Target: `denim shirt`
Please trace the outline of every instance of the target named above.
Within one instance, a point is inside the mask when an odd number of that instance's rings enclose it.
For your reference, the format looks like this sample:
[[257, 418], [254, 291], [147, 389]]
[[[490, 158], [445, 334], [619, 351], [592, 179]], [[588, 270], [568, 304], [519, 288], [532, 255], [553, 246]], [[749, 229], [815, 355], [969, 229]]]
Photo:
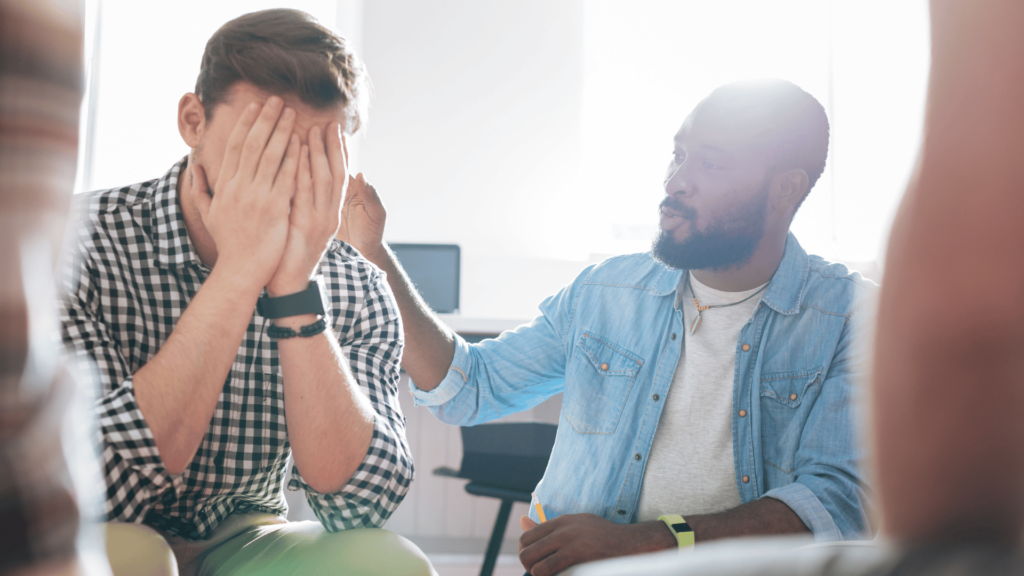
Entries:
[[[458, 337], [453, 363], [445, 379], [430, 393], [411, 385], [416, 405], [426, 405], [443, 422], [468, 427], [530, 408], [558, 393], [564, 393], [555, 444], [544, 477], [536, 489], [548, 519], [567, 513], [592, 513], [617, 523], [635, 522], [647, 458], [682, 349], [683, 315], [676, 298], [685, 271], [671, 269], [646, 253], [614, 257], [584, 270], [574, 282], [540, 304], [541, 315], [530, 324], [472, 346]], [[865, 537], [867, 494], [859, 463], [861, 456], [856, 409], [865, 376], [867, 325], [877, 286], [844, 267], [807, 254], [790, 233], [781, 262], [752, 318], [742, 329], [736, 345], [732, 422], [736, 486], [743, 503], [767, 496], [782, 501], [795, 511], [819, 541]], [[664, 514], [687, 514], [686, 510], [664, 510]]]

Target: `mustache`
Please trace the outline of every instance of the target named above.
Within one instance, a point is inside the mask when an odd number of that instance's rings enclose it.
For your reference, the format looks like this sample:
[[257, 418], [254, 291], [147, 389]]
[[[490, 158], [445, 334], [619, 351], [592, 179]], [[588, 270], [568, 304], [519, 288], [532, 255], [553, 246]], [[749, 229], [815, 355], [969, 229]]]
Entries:
[[688, 220], [695, 221], [697, 217], [696, 211], [692, 208], [684, 205], [675, 198], [675, 196], [666, 196], [659, 205], [659, 211], [662, 209], [667, 208], [677, 213], [682, 217]]

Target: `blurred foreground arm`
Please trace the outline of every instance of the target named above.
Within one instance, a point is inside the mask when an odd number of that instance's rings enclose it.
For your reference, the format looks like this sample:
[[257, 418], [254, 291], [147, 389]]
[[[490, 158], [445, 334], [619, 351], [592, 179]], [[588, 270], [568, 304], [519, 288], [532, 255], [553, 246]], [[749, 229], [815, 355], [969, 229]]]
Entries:
[[82, 93], [82, 16], [79, 2], [63, 0], [0, 0], [0, 273], [0, 535], [0, 574], [84, 574], [83, 551], [76, 548], [81, 512], [73, 478], [77, 457], [89, 461], [89, 447], [70, 442], [81, 437], [70, 430], [73, 419], [68, 409], [75, 383], [71, 375], [58, 366], [56, 299], [53, 266], [60, 248], [74, 181], [77, 152], [79, 110]]
[[1024, 398], [1024, 124], [1024, 3], [1007, 1], [931, 1], [932, 63], [924, 136], [919, 163], [892, 230], [879, 313], [873, 395], [876, 449], [884, 531], [903, 542], [975, 540], [1019, 544], [1024, 523], [1024, 419], [1019, 414]]

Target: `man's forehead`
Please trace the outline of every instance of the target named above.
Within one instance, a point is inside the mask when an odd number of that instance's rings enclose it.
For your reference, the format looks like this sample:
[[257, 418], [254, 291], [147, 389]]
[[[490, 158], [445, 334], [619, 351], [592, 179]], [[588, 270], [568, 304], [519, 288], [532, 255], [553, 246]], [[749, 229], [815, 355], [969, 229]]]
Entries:
[[678, 145], [695, 146], [712, 151], [742, 153], [763, 147], [772, 130], [768, 122], [755, 111], [738, 109], [734, 107], [724, 106], [704, 100], [687, 117], [675, 136], [673, 141]]

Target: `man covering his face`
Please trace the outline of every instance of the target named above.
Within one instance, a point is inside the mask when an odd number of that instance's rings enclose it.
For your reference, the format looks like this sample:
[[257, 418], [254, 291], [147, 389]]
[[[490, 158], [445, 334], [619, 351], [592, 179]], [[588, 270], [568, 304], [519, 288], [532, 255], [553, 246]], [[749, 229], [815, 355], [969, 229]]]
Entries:
[[[334, 239], [349, 181], [345, 135], [359, 129], [365, 97], [365, 70], [345, 41], [297, 10], [270, 10], [245, 15], [224, 25], [207, 43], [195, 91], [180, 98], [177, 117], [179, 132], [192, 152], [155, 180], [85, 195], [63, 319], [64, 340], [96, 363], [102, 385], [97, 405], [107, 486], [105, 509], [111, 562], [117, 573], [173, 573], [174, 566], [131, 565], [123, 552], [166, 540], [181, 574], [363, 574], [432, 574], [429, 562], [410, 542], [380, 529], [407, 492], [414, 473], [396, 390], [404, 338], [397, 309], [383, 275], [349, 246]], [[320, 523], [288, 523], [282, 489], [289, 460], [294, 460], [291, 490], [303, 490]]]

